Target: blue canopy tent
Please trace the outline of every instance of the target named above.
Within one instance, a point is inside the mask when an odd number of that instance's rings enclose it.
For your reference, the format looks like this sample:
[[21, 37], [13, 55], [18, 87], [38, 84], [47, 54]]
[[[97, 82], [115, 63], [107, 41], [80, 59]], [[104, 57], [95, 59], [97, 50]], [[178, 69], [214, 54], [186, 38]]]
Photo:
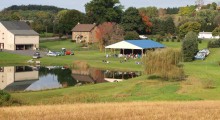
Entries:
[[152, 40], [126, 40], [116, 43], [113, 44], [105, 47], [107, 49], [120, 49], [122, 54], [125, 55], [123, 54], [128, 54], [130, 53], [135, 54], [133, 53], [138, 54], [140, 54], [138, 53], [142, 54], [146, 51], [145, 50], [149, 49], [164, 48], [165, 46], [163, 44], [156, 42]]

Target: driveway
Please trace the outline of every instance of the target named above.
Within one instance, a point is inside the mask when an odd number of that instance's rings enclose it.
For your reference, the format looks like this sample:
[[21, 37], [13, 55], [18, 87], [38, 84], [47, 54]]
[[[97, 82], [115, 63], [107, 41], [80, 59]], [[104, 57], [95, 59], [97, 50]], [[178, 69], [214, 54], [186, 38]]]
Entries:
[[[5, 52], [15, 54], [24, 55], [29, 56], [33, 56], [33, 54], [37, 51], [33, 50], [18, 50], [14, 51], [8, 50], [3, 50], [3, 52]], [[43, 57], [47, 54], [45, 53], [47, 52], [39, 51], [40, 52], [40, 56]]]

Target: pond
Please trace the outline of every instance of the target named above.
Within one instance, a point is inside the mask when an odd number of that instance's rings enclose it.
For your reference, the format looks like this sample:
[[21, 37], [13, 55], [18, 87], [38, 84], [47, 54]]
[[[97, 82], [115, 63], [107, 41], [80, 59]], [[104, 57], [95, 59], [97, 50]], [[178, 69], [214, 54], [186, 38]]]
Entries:
[[58, 88], [62, 88], [72, 86], [79, 86], [85, 84], [92, 84], [108, 82], [118, 82], [139, 76], [141, 75], [141, 72], [133, 72], [117, 71], [101, 70], [93, 68], [90, 68], [86, 70], [73, 69], [67, 68], [60, 66], [47, 66], [43, 67], [25, 66], [7, 66], [3, 67], [0, 67], [0, 89], [13, 92], [14, 91], [35, 91], [53, 89]]

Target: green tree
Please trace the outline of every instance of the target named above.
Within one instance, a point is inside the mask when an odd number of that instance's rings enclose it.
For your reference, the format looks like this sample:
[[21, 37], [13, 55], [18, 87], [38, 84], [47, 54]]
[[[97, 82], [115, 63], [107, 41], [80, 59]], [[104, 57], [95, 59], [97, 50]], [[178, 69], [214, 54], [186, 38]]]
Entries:
[[131, 7], [127, 9], [123, 14], [121, 20], [121, 24], [123, 27], [125, 31], [137, 31], [135, 32], [141, 33], [145, 32], [145, 26], [147, 26], [143, 23], [142, 18], [139, 13], [139, 11], [135, 8], [133, 7]]
[[193, 16], [193, 15], [195, 12], [196, 7], [194, 6], [188, 6], [184, 7], [180, 7], [179, 12], [178, 14], [182, 16]]
[[220, 27], [217, 27], [212, 31], [212, 35], [215, 36], [220, 36]]
[[139, 39], [139, 34], [135, 31], [127, 31], [124, 38], [126, 40], [135, 40]]
[[58, 27], [57, 25], [60, 34], [66, 34], [70, 33], [71, 30], [78, 22], [83, 23], [84, 23], [85, 17], [86, 16], [82, 13], [76, 10], [62, 10], [64, 11], [60, 11], [57, 15], [58, 21]]
[[91, 22], [97, 23], [99, 24], [105, 22], [114, 22], [119, 23], [122, 12], [122, 8], [124, 8], [120, 5], [120, 1], [118, 0], [93, 0], [91, 1], [85, 5], [86, 13], [88, 16], [89, 17], [91, 18]]
[[197, 35], [199, 33], [201, 26], [201, 24], [197, 22], [186, 22], [186, 23], [180, 26], [179, 29], [179, 35], [181, 38], [185, 37], [186, 34], [191, 31], [195, 32]]
[[187, 62], [193, 61], [194, 57], [198, 50], [198, 37], [196, 33], [191, 31], [187, 33], [185, 38], [184, 39], [182, 45], [182, 49], [183, 59], [186, 63]]
[[148, 7], [144, 8], [139, 8], [139, 12], [142, 14], [143, 14], [151, 18], [154, 17], [158, 17], [159, 16], [158, 11], [159, 10], [155, 7]]
[[165, 29], [166, 33], [170, 34], [174, 34], [175, 32], [175, 30], [176, 28], [173, 20], [172, 17], [169, 17], [165, 22], [165, 24], [166, 28], [165, 26], [166, 31]]

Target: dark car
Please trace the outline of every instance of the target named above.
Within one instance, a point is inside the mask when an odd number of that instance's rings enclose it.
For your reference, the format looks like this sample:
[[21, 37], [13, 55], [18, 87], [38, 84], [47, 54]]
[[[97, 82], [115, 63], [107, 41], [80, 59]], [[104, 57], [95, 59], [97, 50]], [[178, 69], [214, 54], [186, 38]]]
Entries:
[[40, 58], [40, 53], [39, 52], [35, 52], [33, 56], [31, 57], [35, 59]]

